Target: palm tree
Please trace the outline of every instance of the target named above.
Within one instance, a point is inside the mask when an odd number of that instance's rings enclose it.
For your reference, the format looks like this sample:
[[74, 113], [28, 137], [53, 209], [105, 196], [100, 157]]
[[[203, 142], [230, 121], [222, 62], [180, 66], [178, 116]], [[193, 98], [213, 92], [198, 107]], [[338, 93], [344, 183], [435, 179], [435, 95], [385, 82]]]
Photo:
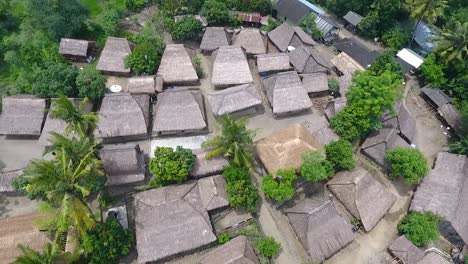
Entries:
[[56, 244], [48, 243], [44, 246], [44, 251], [41, 253], [21, 244], [17, 246], [21, 249], [23, 255], [18, 257], [12, 264], [56, 264], [60, 261], [64, 262], [63, 253]]
[[89, 104], [89, 99], [85, 98], [77, 107], [69, 100], [63, 95], [57, 99], [52, 102], [52, 106], [50, 112], [51, 118], [59, 119], [67, 123], [66, 134], [73, 134], [77, 133], [78, 135], [83, 136], [96, 128], [98, 118], [96, 112], [87, 112], [86, 108]]
[[210, 158], [221, 155], [231, 160], [235, 164], [239, 166], [244, 166], [252, 169], [252, 163], [254, 162], [253, 153], [253, 139], [256, 133], [254, 130], [250, 130], [246, 128], [247, 119], [236, 120], [229, 115], [224, 115], [222, 122], [222, 133], [210, 140], [204, 142], [202, 146], [212, 150], [207, 154], [207, 158]]
[[412, 38], [410, 44], [410, 46], [415, 37], [415, 32], [422, 20], [426, 20], [431, 24], [435, 22], [437, 18], [443, 15], [444, 11], [447, 6], [447, 0], [405, 0], [405, 5], [409, 12], [411, 17], [417, 21], [417, 22], [414, 28]]
[[468, 21], [462, 24], [458, 21], [455, 21], [453, 28], [444, 30], [439, 36], [434, 36], [433, 39], [435, 41], [436, 45], [435, 51], [439, 53], [446, 58], [447, 62], [456, 61], [463, 63], [465, 62], [467, 57], [468, 51]]

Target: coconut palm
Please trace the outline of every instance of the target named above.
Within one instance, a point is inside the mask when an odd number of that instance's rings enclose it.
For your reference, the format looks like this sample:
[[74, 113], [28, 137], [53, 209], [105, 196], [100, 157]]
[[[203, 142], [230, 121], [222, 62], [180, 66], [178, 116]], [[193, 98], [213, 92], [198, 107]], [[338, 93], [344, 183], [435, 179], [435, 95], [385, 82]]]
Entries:
[[18, 245], [22, 252], [22, 256], [17, 257], [17, 259], [11, 264], [55, 264], [62, 260], [63, 262], [63, 252], [58, 248], [56, 244], [47, 243], [44, 248], [43, 252], [38, 252], [26, 246], [22, 245]]
[[224, 115], [222, 122], [222, 133], [214, 138], [203, 143], [203, 147], [212, 150], [207, 154], [207, 158], [210, 158], [222, 155], [231, 160], [235, 165], [251, 168], [254, 161], [253, 154], [253, 139], [256, 133], [254, 130], [247, 129], [246, 126], [247, 120], [245, 119], [236, 120], [229, 115]]
[[430, 23], [435, 23], [436, 19], [444, 14], [444, 10], [447, 6], [447, 0], [406, 0], [405, 3], [406, 8], [408, 9], [411, 17], [417, 20], [419, 25], [421, 20], [425, 20]]
[[468, 21], [462, 24], [458, 21], [455, 21], [453, 28], [447, 29], [442, 32], [441, 35], [432, 37], [434, 42], [435, 40], [436, 46], [435, 51], [441, 55], [446, 58], [447, 62], [454, 61], [458, 61], [463, 63], [466, 61], [468, 52]]
[[62, 95], [59, 99], [53, 100], [52, 105], [50, 112], [51, 117], [55, 119], [59, 119], [67, 123], [66, 134], [77, 134], [82, 136], [91, 131], [96, 127], [98, 118], [96, 112], [86, 112], [85, 109], [88, 106], [89, 102], [88, 98], [86, 98], [76, 107], [72, 102]]

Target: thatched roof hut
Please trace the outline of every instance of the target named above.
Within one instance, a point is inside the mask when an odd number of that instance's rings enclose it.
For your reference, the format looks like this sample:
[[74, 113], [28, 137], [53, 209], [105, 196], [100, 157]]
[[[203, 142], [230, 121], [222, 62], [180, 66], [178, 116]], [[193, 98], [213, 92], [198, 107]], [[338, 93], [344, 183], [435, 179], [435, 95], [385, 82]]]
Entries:
[[213, 53], [214, 58], [212, 78], [212, 84], [216, 87], [222, 88], [227, 86], [234, 85], [249, 83], [253, 82], [253, 79], [245, 53], [245, 51], [239, 46], [223, 46]]
[[158, 69], [158, 76], [161, 76], [163, 78], [164, 84], [175, 85], [190, 85], [194, 84], [198, 81], [198, 77], [193, 65], [190, 57], [186, 49], [183, 44], [171, 44], [166, 46], [164, 53], [161, 59], [161, 63]]
[[370, 231], [380, 220], [387, 212], [394, 203], [397, 198], [392, 194], [366, 170], [360, 167], [359, 167], [350, 172], [348, 171], [339, 172], [326, 184], [341, 203], [350, 211], [352, 215], [358, 219], [360, 219], [366, 231]]
[[196, 90], [178, 89], [171, 89], [158, 94], [157, 102], [153, 106], [153, 114], [154, 118], [153, 129], [153, 134], [179, 134], [203, 132], [207, 129], [207, 125], [203, 97], [200, 91]]
[[409, 143], [413, 142], [414, 138], [416, 134], [416, 122], [414, 118], [411, 113], [408, 109], [405, 104], [400, 102], [393, 106], [394, 112], [387, 111], [382, 115], [380, 119], [382, 122], [382, 128], [395, 128], [397, 132], [403, 139]]
[[157, 92], [161, 92], [163, 88], [163, 81], [162, 77], [151, 75], [149, 76], [139, 76], [133, 77], [128, 79], [127, 90], [125, 90], [129, 92], [132, 94], [146, 94], [153, 95]]
[[355, 27], [357, 27], [360, 22], [362, 21], [363, 17], [356, 13], [352, 11], [350, 11], [342, 18], [345, 20], [351, 25]]
[[229, 202], [228, 195], [226, 191], [226, 181], [222, 175], [216, 175], [214, 176], [206, 177], [198, 180], [197, 185], [199, 190], [202, 203], [205, 210], [210, 211], [224, 208], [228, 206]]
[[66, 57], [72, 58], [80, 60], [85, 60], [87, 59], [90, 48], [89, 42], [85, 40], [81, 40], [65, 38], [62, 38], [60, 42], [59, 49], [59, 54], [61, 54], [65, 56]]
[[448, 240], [455, 244], [464, 244], [468, 243], [468, 208], [466, 205], [468, 202], [468, 158], [463, 155], [458, 155], [445, 152], [439, 152], [434, 168], [423, 180], [416, 191], [410, 207], [410, 211], [431, 212], [440, 215], [444, 218], [445, 223], [443, 223], [442, 234], [446, 236]]
[[303, 85], [307, 92], [313, 96], [327, 96], [328, 94], [329, 89], [328, 84], [328, 77], [326, 73], [322, 72], [316, 72], [318, 73], [302, 74], [301, 76]]
[[124, 59], [131, 53], [131, 47], [129, 42], [127, 39], [123, 38], [108, 37], [106, 41], [105, 45], [98, 62], [96, 69], [101, 71], [107, 74], [128, 75], [130, 72], [130, 68], [126, 68], [124, 63]]
[[339, 214], [332, 201], [316, 201], [309, 198], [306, 198], [291, 208], [286, 210], [287, 217], [298, 238], [313, 261], [322, 262], [336, 253], [354, 240], [355, 236], [352, 230], [352, 226]]
[[21, 244], [29, 247], [37, 251], [41, 251], [47, 242], [50, 242], [46, 233], [40, 231], [35, 222], [40, 218], [39, 214], [35, 213], [26, 215], [11, 217], [0, 219], [0, 258], [3, 263], [11, 263], [19, 256], [23, 254], [17, 244]]
[[291, 69], [291, 66], [289, 61], [289, 57], [287, 54], [283, 53], [271, 53], [269, 54], [262, 54], [257, 56], [257, 66], [258, 70], [260, 73], [269, 72], [274, 72], [285, 71]]
[[289, 58], [291, 63], [294, 67], [297, 72], [302, 73], [316, 73], [320, 72], [327, 73], [330, 68], [329, 63], [321, 56], [317, 50], [312, 47], [301, 46], [288, 53]]
[[233, 45], [237, 45], [243, 47], [248, 55], [255, 55], [264, 54], [267, 52], [266, 47], [266, 43], [265, 39], [263, 35], [258, 28], [244, 28], [238, 33], [233, 37]]
[[296, 124], [275, 132], [268, 136], [260, 140], [256, 144], [257, 153], [261, 161], [269, 173], [275, 173], [278, 169], [299, 168], [303, 162], [302, 156], [306, 153], [320, 149], [320, 143], [300, 124]]
[[[50, 132], [54, 132], [59, 134], [63, 134], [65, 133], [65, 129], [67, 125], [64, 121], [57, 119], [55, 119], [50, 116], [50, 111], [48, 114], [42, 130], [41, 136], [39, 138], [38, 143], [43, 146], [50, 146], [52, 142], [48, 142], [51, 137], [51, 136]], [[79, 106], [79, 104], [84, 100], [80, 98], [70, 98], [67, 100], [70, 100], [75, 106]], [[91, 112], [93, 106], [91, 102], [88, 102], [84, 109], [85, 112]], [[53, 108], [54, 106], [53, 101], [57, 99], [52, 99], [52, 103], [51, 107]]]
[[228, 39], [227, 33], [223, 27], [207, 27], [203, 36], [200, 46], [201, 52], [209, 54], [217, 49], [222, 46], [226, 46], [230, 44], [230, 42]]
[[347, 101], [345, 97], [339, 97], [328, 102], [324, 110], [324, 113], [327, 119], [329, 120], [333, 117], [338, 113], [343, 110], [347, 103]]
[[288, 72], [284, 72], [269, 76], [262, 79], [263, 87], [275, 115], [276, 116], [281, 116], [301, 112], [309, 109], [312, 107], [312, 103], [306, 91], [303, 86], [298, 74], [292, 70]]
[[319, 143], [322, 147], [330, 143], [330, 142], [339, 140], [339, 136], [327, 125], [324, 125], [324, 126], [317, 129], [313, 129], [314, 127], [311, 121], [306, 121], [301, 124], [312, 134], [312, 135]]
[[46, 113], [46, 106], [47, 104], [46, 99], [39, 98], [29, 95], [16, 95], [14, 96], [7, 96], [2, 98], [2, 111], [0, 114], [0, 134], [4, 135], [23, 136], [40, 136]]
[[337, 70], [344, 74], [348, 73], [352, 75], [357, 71], [365, 71], [365, 68], [362, 66], [347, 54], [344, 52], [342, 52], [337, 55], [331, 60], [332, 64], [337, 68]]
[[368, 158], [382, 167], [386, 167], [387, 163], [386, 164], [385, 156], [386, 152], [392, 150], [396, 147], [401, 147], [410, 148], [410, 145], [397, 133], [398, 131], [394, 128], [383, 128], [378, 131], [374, 133], [366, 139], [361, 147], [362, 153]]
[[112, 142], [122, 140], [134, 140], [147, 138], [148, 134], [149, 110], [149, 96], [145, 94], [136, 94], [132, 95], [129, 93], [115, 93], [111, 94], [106, 94], [103, 99], [98, 115], [99, 120], [97, 128], [95, 132], [96, 137], [106, 142]]
[[0, 193], [9, 192], [15, 192], [15, 190], [11, 184], [13, 181], [15, 179], [21, 175], [23, 171], [22, 169], [11, 169], [5, 168], [1, 170], [0, 171]]
[[452, 99], [445, 93], [439, 89], [438, 88], [434, 88], [428, 85], [421, 89], [421, 94], [429, 101], [427, 102], [433, 106], [436, 110], [440, 108], [446, 104], [453, 103]]
[[199, 264], [259, 264], [258, 259], [251, 245], [246, 236], [238, 236], [223, 245], [218, 247], [204, 255]]
[[345, 38], [341, 39], [339, 38], [335, 40], [333, 44], [340, 52], [344, 52], [348, 55], [362, 67], [366, 68], [370, 66], [380, 54], [378, 51], [372, 50], [367, 47], [368, 46], [363, 45], [360, 41], [353, 37], [351, 38]]
[[225, 158], [221, 156], [217, 156], [209, 159], [205, 158], [208, 151], [200, 150], [196, 150], [198, 151], [194, 151], [195, 157], [195, 162], [191, 173], [192, 177], [197, 178], [201, 178], [218, 174], [221, 174], [224, 170], [224, 169], [229, 163]]
[[127, 184], [143, 181], [145, 178], [146, 168], [144, 155], [138, 144], [129, 144], [127, 145], [104, 145], [100, 152], [100, 156], [103, 163], [103, 167], [107, 178], [106, 185], [111, 186]]
[[392, 242], [392, 243], [389, 247], [389, 251], [390, 251], [392, 255], [399, 259], [403, 264], [417, 264], [420, 259], [424, 256], [424, 252], [416, 246], [403, 235], [398, 238]]
[[439, 114], [445, 122], [445, 123], [451, 127], [458, 136], [462, 136], [463, 134], [461, 121], [461, 117], [457, 109], [451, 104], [446, 104], [439, 108], [438, 112]]
[[171, 257], [189, 252], [208, 245], [217, 240], [213, 231], [209, 216], [202, 198], [196, 181], [190, 181], [180, 185], [173, 185], [141, 192], [134, 195], [135, 220], [136, 234], [136, 245], [138, 253], [138, 262], [141, 263], [163, 261]]
[[269, 39], [279, 51], [284, 52], [288, 49], [288, 46], [292, 46], [296, 48], [303, 46], [309, 46], [316, 45], [316, 42], [306, 33], [299, 27], [292, 27], [290, 26], [285, 22], [267, 34]]
[[215, 116], [221, 116], [225, 114], [231, 114], [237, 116], [241, 116], [250, 114], [255, 113], [262, 107], [262, 99], [255, 86], [253, 83], [250, 83], [228, 88], [224, 90], [213, 92], [207, 95], [207, 99], [212, 111]]
[[427, 253], [418, 261], [417, 264], [452, 264], [453, 262], [449, 260], [437, 253], [432, 251], [431, 251]]

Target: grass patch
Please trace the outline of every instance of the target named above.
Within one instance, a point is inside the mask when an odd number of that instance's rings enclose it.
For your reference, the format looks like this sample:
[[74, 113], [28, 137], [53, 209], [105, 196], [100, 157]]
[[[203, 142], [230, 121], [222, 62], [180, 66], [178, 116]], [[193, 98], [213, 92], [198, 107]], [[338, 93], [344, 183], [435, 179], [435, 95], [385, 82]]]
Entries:
[[[101, 9], [102, 3], [101, 5], [100, 0], [82, 0], [83, 3], [89, 8], [90, 12], [90, 17], [91, 19], [94, 18], [102, 12], [102, 7]], [[107, 2], [114, 6], [115, 6], [120, 9], [125, 9], [125, 5], [123, 0], [109, 0], [105, 2]], [[101, 1], [104, 2], [105, 0]]]

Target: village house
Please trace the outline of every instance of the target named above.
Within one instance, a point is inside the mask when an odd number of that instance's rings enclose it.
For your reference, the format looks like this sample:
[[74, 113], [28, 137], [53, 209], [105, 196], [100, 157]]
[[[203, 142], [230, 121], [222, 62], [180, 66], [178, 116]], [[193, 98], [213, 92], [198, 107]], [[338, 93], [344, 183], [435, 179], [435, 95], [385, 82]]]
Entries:
[[275, 6], [275, 10], [277, 11], [277, 17], [283, 20], [287, 20], [292, 22], [297, 25], [304, 17], [313, 12], [316, 15], [324, 15], [325, 11], [316, 5], [311, 3], [306, 0], [278, 0]]
[[262, 77], [263, 76], [264, 76], [271, 73], [275, 73], [283, 71], [287, 71], [291, 69], [291, 67], [289, 57], [286, 53], [271, 53], [267, 54], [262, 54], [257, 56], [256, 60], [258, 71]]
[[330, 128], [328, 124], [325, 124], [324, 126], [317, 128], [314, 126], [313, 121], [306, 121], [302, 123], [303, 127], [307, 129], [310, 134], [317, 140], [319, 144], [323, 147], [333, 141], [337, 141], [339, 140], [339, 136]]
[[106, 184], [108, 186], [112, 186], [130, 184], [143, 181], [145, 178], [146, 170], [145, 157], [138, 144], [118, 144], [116, 145], [104, 145], [100, 152], [100, 156], [103, 163], [103, 168], [106, 174], [107, 179]]
[[111, 75], [126, 76], [130, 75], [130, 68], [125, 67], [124, 59], [130, 54], [134, 45], [124, 38], [108, 37], [96, 67], [97, 70], [101, 71], [105, 74]]
[[282, 52], [286, 52], [288, 49], [288, 47], [292, 47], [297, 48], [302, 46], [306, 46], [310, 47], [318, 44], [313, 39], [299, 27], [291, 27], [285, 22], [273, 30], [268, 33], [268, 37], [269, 41], [274, 45], [268, 45], [268, 51], [275, 54], [275, 50]]
[[311, 97], [320, 97], [327, 96], [329, 95], [328, 78], [327, 74], [323, 72], [315, 72], [317, 73], [313, 73], [301, 74], [302, 80], [303, 85], [307, 92]]
[[447, 104], [452, 104], [453, 102], [451, 98], [444, 92], [438, 88], [434, 88], [429, 85], [427, 85], [421, 89], [421, 94], [424, 99], [436, 110]]
[[267, 52], [266, 41], [264, 36], [259, 29], [255, 28], [243, 28], [239, 32], [233, 36], [232, 45], [240, 46], [245, 49], [247, 55], [252, 56], [261, 54], [265, 54]]
[[206, 96], [211, 109], [214, 115], [219, 117], [226, 114], [230, 114], [237, 117], [255, 114], [263, 108], [262, 99], [255, 86], [253, 83], [245, 84], [210, 93]]
[[343, 110], [347, 103], [347, 101], [345, 97], [344, 96], [329, 101], [326, 106], [324, 110], [324, 114], [328, 120], [332, 120], [330, 119], [335, 116], [338, 113]]
[[246, 236], [241, 235], [234, 238], [228, 242], [212, 250], [205, 255], [198, 264], [258, 264], [260, 263], [251, 245]]
[[333, 45], [339, 52], [344, 52], [356, 61], [361, 67], [365, 69], [369, 67], [375, 60], [380, 54], [378, 51], [372, 50], [365, 46], [353, 37], [349, 38], [339, 38], [334, 41]]
[[361, 147], [362, 154], [383, 168], [387, 168], [388, 166], [385, 157], [386, 152], [392, 150], [396, 147], [411, 148], [410, 144], [403, 139], [398, 133], [398, 130], [394, 128], [383, 128], [378, 131], [372, 134], [365, 140]]
[[223, 27], [207, 27], [204, 34], [200, 45], [200, 49], [202, 53], [209, 55], [220, 47], [222, 46], [226, 46], [230, 45], [230, 35], [229, 38], [227, 33]]
[[328, 73], [329, 69], [331, 68], [328, 62], [324, 60], [317, 50], [312, 47], [300, 46], [289, 52], [288, 55], [290, 59], [291, 64], [294, 66], [295, 70], [299, 73]]
[[245, 51], [242, 47], [238, 46], [223, 46], [216, 50], [212, 55], [214, 59], [213, 65], [213, 69], [211, 81], [212, 85], [216, 88], [225, 88], [232, 85], [237, 85], [242, 84], [249, 83], [253, 82], [253, 79], [246, 56]]
[[151, 96], [163, 91], [163, 78], [159, 76], [150, 75], [148, 76], [137, 76], [129, 78], [127, 84], [126, 91], [132, 94], [147, 94]]
[[192, 171], [191, 176], [197, 179], [220, 174], [223, 172], [225, 167], [229, 165], [229, 162], [223, 156], [219, 156], [213, 157], [209, 159], [206, 158], [208, 151], [200, 149], [198, 150], [192, 150], [195, 156], [195, 160]]
[[352, 11], [349, 11], [343, 18], [347, 23], [345, 27], [349, 30], [353, 31], [357, 31], [359, 23], [362, 21], [363, 17], [356, 13]]
[[392, 255], [398, 259], [405, 264], [418, 264], [419, 260], [424, 257], [424, 251], [417, 247], [403, 235], [392, 242], [388, 249]]
[[29, 137], [40, 137], [46, 113], [47, 102], [46, 99], [36, 97], [31, 95], [21, 94], [22, 95], [6, 96], [2, 98], [2, 111], [0, 114], [0, 135]]
[[67, 58], [77, 62], [87, 62], [88, 56], [89, 56], [94, 43], [90, 42], [86, 40], [81, 40], [65, 38], [62, 38], [59, 45], [59, 54], [60, 54]]
[[168, 44], [165, 48], [158, 71], [157, 75], [162, 77], [165, 85], [195, 85], [198, 81], [198, 77], [191, 60], [191, 58], [184, 45], [180, 44]]

